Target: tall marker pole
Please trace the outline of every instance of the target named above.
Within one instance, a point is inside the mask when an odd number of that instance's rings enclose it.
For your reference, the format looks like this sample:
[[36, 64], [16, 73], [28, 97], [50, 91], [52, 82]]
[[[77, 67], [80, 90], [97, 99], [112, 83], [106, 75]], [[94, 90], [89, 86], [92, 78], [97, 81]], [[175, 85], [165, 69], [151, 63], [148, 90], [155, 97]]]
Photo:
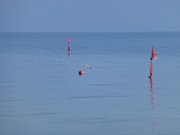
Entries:
[[152, 46], [152, 49], [150, 61], [150, 74], [149, 78], [152, 78], [153, 73], [153, 69], [152, 60], [157, 60], [157, 54], [154, 48]]
[[68, 44], [68, 57], [70, 54], [70, 46], [71, 40], [69, 36], [67, 40]]
[[150, 73], [149, 78], [152, 78], [153, 72], [153, 71], [152, 58], [150, 58]]

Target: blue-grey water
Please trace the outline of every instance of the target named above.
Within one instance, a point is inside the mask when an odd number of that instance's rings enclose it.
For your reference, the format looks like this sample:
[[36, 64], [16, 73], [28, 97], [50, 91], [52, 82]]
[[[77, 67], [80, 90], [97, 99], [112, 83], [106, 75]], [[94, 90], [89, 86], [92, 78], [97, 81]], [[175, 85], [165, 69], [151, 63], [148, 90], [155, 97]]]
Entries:
[[[0, 33], [0, 134], [3, 135], [179, 135], [180, 133], [180, 33]], [[150, 88], [149, 69], [151, 50], [152, 45], [157, 52], [157, 60], [153, 62], [153, 69], [152, 88]], [[69, 57], [67, 50], [67, 38], [71, 36], [71, 51]], [[84, 76], [78, 76], [79, 69], [85, 71]], [[89, 69], [85, 64], [91, 65], [93, 69]]]

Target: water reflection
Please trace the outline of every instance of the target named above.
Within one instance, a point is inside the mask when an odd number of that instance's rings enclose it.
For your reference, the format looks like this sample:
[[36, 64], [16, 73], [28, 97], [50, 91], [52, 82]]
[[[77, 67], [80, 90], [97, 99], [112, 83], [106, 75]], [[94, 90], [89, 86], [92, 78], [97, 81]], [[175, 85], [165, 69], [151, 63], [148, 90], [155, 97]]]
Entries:
[[157, 108], [156, 103], [156, 92], [154, 88], [153, 87], [153, 80], [151, 76], [150, 78], [150, 92], [151, 106], [151, 121], [152, 127], [155, 133], [156, 131], [157, 133], [158, 123], [156, 117], [156, 112]]
[[152, 109], [155, 109], [155, 96], [153, 86], [153, 81], [151, 76], [150, 78], [150, 87], [151, 101], [151, 105]]

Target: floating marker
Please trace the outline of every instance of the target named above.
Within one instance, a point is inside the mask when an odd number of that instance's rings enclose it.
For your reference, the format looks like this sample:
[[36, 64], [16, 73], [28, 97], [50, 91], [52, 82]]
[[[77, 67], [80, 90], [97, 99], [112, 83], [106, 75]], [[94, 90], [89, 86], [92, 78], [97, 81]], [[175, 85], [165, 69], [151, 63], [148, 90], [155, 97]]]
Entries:
[[86, 73], [82, 70], [79, 71], [79, 76], [82, 76]]
[[71, 40], [69, 36], [67, 40], [68, 44], [68, 56], [70, 56], [70, 52], [71, 48], [70, 50], [70, 44]]
[[154, 48], [152, 46], [152, 49], [150, 61], [150, 74], [149, 78], [152, 78], [153, 72], [153, 67], [152, 62], [153, 60], [157, 60], [157, 54]]
[[70, 44], [71, 40], [69, 36], [67, 40], [68, 44]]

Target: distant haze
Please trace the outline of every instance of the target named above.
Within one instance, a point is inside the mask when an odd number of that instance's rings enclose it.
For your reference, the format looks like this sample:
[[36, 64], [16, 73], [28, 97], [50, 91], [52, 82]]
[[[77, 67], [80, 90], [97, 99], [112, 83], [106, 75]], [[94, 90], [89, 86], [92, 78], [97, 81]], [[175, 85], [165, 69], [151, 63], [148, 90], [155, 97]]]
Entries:
[[166, 31], [180, 31], [180, 0], [0, 0], [0, 32], [144, 32], [159, 31], [157, 32]]

